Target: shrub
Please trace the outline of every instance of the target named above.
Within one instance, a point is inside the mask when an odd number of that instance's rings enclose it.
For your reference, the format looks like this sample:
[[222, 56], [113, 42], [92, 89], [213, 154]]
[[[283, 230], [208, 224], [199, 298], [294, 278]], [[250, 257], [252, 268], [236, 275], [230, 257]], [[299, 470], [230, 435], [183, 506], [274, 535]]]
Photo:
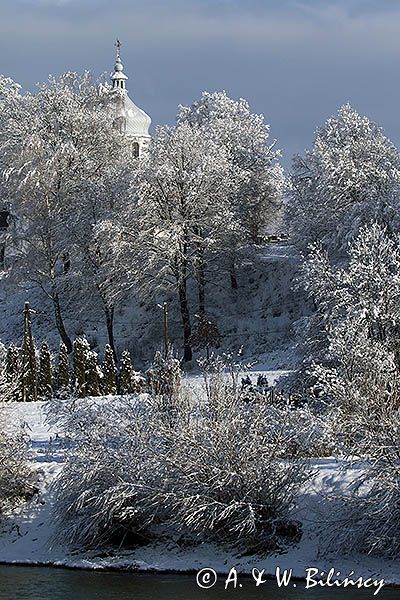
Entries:
[[295, 438], [299, 440], [299, 431], [293, 432], [286, 424], [289, 408], [273, 409], [263, 402], [245, 403], [238, 388], [221, 368], [221, 363], [207, 373], [207, 389], [197, 403], [193, 392], [176, 380], [176, 369], [172, 370], [173, 378], [161, 402], [159, 393], [154, 393], [147, 399], [136, 400], [114, 397], [112, 402], [79, 401], [73, 405], [64, 404], [64, 413], [57, 407], [58, 418], [63, 420], [67, 430], [74, 432], [74, 441], [67, 463], [55, 485], [56, 511], [60, 537], [75, 545], [98, 547], [107, 542], [144, 541], [159, 533], [160, 526], [179, 535], [183, 532], [193, 540], [215, 540], [245, 550], [274, 550], [301, 536], [300, 525], [291, 519], [297, 493], [309, 474]]
[[17, 503], [31, 497], [37, 490], [34, 473], [30, 467], [27, 455], [27, 443], [20, 426], [18, 425], [13, 413], [15, 409], [6, 401], [14, 398], [14, 392], [12, 387], [1, 378], [0, 383], [0, 514], [2, 514]]

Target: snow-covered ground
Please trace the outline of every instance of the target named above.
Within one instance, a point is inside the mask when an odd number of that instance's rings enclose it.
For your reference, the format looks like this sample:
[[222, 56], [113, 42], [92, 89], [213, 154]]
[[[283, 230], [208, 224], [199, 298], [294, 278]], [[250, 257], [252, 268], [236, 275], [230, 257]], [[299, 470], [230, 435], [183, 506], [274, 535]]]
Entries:
[[[274, 574], [276, 567], [293, 569], [293, 576], [304, 577], [306, 567], [315, 567], [325, 572], [333, 567], [346, 576], [351, 570], [358, 576], [382, 578], [388, 583], [400, 583], [400, 572], [396, 561], [380, 560], [364, 556], [340, 557], [324, 557], [317, 555], [321, 538], [324, 534], [324, 518], [318, 501], [322, 494], [327, 494], [338, 486], [347, 484], [339, 470], [340, 464], [334, 457], [314, 460], [315, 475], [304, 491], [298, 510], [298, 517], [303, 523], [303, 535], [301, 541], [288, 549], [285, 553], [266, 556], [241, 556], [237, 553], [205, 543], [185, 548], [180, 547], [174, 542], [150, 545], [133, 550], [114, 550], [110, 552], [70, 552], [67, 547], [54, 542], [54, 527], [52, 519], [52, 500], [50, 484], [63, 467], [63, 452], [58, 430], [49, 427], [45, 420], [44, 402], [9, 405], [15, 419], [20, 420], [31, 440], [31, 459], [35, 467], [40, 473], [40, 494], [29, 503], [20, 507], [12, 513], [4, 524], [0, 539], [0, 562], [29, 564], [33, 563], [61, 565], [95, 569], [110, 568], [169, 571], [187, 571], [210, 567], [218, 572], [227, 573], [234, 565], [241, 573], [250, 572], [252, 568], [264, 569], [266, 574]], [[278, 371], [261, 371], [272, 382], [283, 374]], [[199, 381], [193, 377], [192, 385], [199, 386]], [[351, 478], [351, 469], [346, 476]]]

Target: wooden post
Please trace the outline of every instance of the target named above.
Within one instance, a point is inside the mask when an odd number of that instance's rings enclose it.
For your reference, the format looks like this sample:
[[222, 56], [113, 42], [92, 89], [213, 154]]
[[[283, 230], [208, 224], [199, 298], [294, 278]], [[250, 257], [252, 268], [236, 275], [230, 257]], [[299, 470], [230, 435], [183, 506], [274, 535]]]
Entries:
[[164, 302], [163, 307], [163, 313], [164, 333], [164, 352], [165, 358], [168, 354], [169, 345], [168, 334], [168, 306], [167, 302]]
[[22, 363], [22, 395], [23, 401], [30, 400], [37, 401], [37, 378], [36, 367], [35, 348], [32, 335], [31, 322], [31, 312], [29, 302], [25, 302], [24, 313], [24, 334]]

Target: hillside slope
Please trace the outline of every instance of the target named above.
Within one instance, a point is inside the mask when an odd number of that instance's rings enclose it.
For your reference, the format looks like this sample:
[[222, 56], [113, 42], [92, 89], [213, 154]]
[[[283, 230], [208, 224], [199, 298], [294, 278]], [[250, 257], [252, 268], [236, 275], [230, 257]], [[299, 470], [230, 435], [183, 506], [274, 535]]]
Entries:
[[[282, 244], [271, 244], [243, 254], [237, 272], [238, 290], [231, 289], [228, 274], [215, 275], [206, 288], [207, 313], [217, 324], [222, 337], [221, 350], [236, 351], [243, 346], [244, 356], [263, 361], [263, 356], [268, 352], [270, 362], [276, 362], [272, 367], [287, 368], [290, 355], [287, 351], [293, 344], [293, 323], [309, 311], [303, 293], [293, 290], [293, 285], [299, 263], [299, 259], [292, 247]], [[33, 331], [37, 342], [47, 339], [54, 350], [58, 347], [59, 337], [55, 327], [51, 303], [42, 291], [36, 288], [14, 286], [4, 274], [0, 282], [0, 340], [6, 345], [13, 343], [20, 344], [22, 335], [22, 315], [24, 302], [29, 301], [33, 312]], [[162, 313], [156, 300], [144, 300], [131, 293], [116, 311], [115, 320], [115, 336], [118, 350], [129, 348], [136, 364], [139, 368], [147, 363], [162, 340]], [[107, 341], [105, 323], [100, 307], [85, 294], [85, 282], [70, 301], [65, 297], [61, 300], [67, 330], [72, 338], [85, 335], [93, 348], [101, 351]], [[179, 352], [181, 343], [181, 331], [180, 318], [175, 297], [167, 292], [158, 298], [158, 302], [169, 301], [169, 329], [171, 340]], [[195, 290], [190, 290], [191, 305], [195, 307]], [[196, 309], [192, 307], [192, 320]]]

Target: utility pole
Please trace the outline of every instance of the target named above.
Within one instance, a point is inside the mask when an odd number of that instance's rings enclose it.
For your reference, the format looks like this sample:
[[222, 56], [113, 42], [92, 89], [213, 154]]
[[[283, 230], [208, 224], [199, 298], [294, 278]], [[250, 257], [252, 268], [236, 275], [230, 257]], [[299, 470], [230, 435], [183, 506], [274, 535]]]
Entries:
[[164, 354], [166, 358], [168, 354], [169, 345], [168, 334], [168, 306], [167, 302], [164, 302], [163, 307], [163, 313], [164, 333]]
[[31, 311], [29, 302], [26, 302], [24, 309], [24, 331], [23, 350], [22, 363], [23, 367], [22, 372], [22, 395], [23, 401], [31, 400], [36, 401], [37, 399], [37, 369], [35, 351], [35, 347], [32, 335], [31, 322]]

